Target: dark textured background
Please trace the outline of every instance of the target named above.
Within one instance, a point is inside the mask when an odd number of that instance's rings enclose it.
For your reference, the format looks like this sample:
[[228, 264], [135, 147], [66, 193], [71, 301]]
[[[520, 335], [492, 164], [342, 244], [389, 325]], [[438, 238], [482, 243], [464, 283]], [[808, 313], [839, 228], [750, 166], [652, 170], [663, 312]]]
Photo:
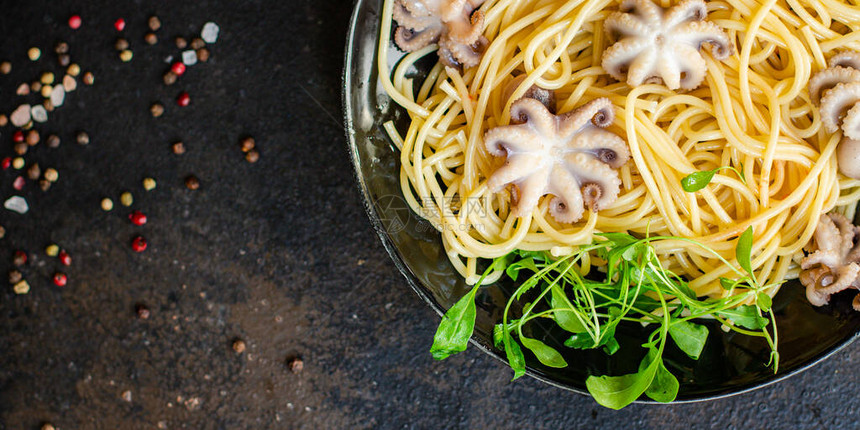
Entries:
[[[60, 170], [60, 181], [46, 194], [29, 182], [24, 192], [33, 209], [24, 216], [0, 210], [0, 222], [9, 232], [0, 242], [0, 268], [5, 274], [15, 248], [32, 253], [25, 273], [33, 291], [18, 297], [6, 286], [0, 295], [0, 429], [36, 429], [46, 421], [62, 429], [243, 428], [659, 428], [814, 428], [855, 427], [858, 410], [853, 399], [859, 376], [852, 369], [860, 354], [860, 345], [851, 346], [816, 368], [774, 386], [726, 400], [675, 406], [632, 406], [618, 413], [602, 408], [588, 398], [556, 389], [527, 378], [509, 384], [510, 370], [473, 349], [439, 364], [427, 352], [438, 318], [408, 287], [387, 258], [364, 213], [346, 152], [340, 102], [343, 47], [351, 6], [347, 1], [66, 2], [65, 1], [0, 2], [0, 58], [13, 61], [13, 74], [0, 77], [0, 111], [9, 112], [20, 102], [14, 87], [50, 69], [59, 72], [52, 47], [59, 40], [70, 42], [73, 60], [96, 74], [96, 85], [73, 92], [40, 131], [59, 133], [64, 143], [56, 150], [39, 144], [25, 158]], [[161, 84], [165, 56], [178, 53], [171, 40], [175, 35], [192, 36], [210, 19], [223, 28], [209, 63], [192, 66], [176, 86]], [[74, 259], [67, 288], [53, 287], [49, 277], [60, 265], [41, 250], [54, 241], [70, 251]], [[129, 22], [125, 33], [136, 56], [130, 64], [118, 61], [112, 22], [121, 15]], [[146, 212], [150, 221], [144, 228], [131, 225], [117, 199], [122, 190], [134, 191], [136, 208]], [[263, 156], [256, 165], [245, 163], [236, 143], [243, 134], [255, 135]], [[152, 48], [142, 41], [149, 14], [161, 17], [160, 42]], [[127, 245], [135, 234], [145, 234], [151, 245], [144, 254], [134, 254]], [[0, 156], [11, 155], [11, 128], [0, 128]], [[13, 171], [0, 172], [2, 200], [12, 194]], [[73, 11], [84, 16], [84, 27], [74, 33], [64, 23]], [[294, 375], [284, 365], [286, 357], [302, 356], [304, 371]], [[93, 142], [85, 148], [72, 143], [75, 130], [87, 130]], [[201, 190], [185, 190], [182, 179], [192, 172], [202, 180]], [[191, 106], [179, 109], [172, 101], [181, 89], [191, 93]], [[42, 47], [44, 59], [34, 64], [25, 59], [28, 46]], [[107, 214], [98, 208], [102, 196], [113, 196], [118, 208]], [[166, 114], [155, 120], [147, 110], [152, 101], [164, 102]], [[245, 338], [249, 349], [241, 356], [229, 348], [235, 337]], [[149, 320], [136, 319], [134, 307], [143, 302], [153, 310]], [[155, 176], [160, 186], [147, 194], [139, 184], [145, 176]], [[181, 157], [170, 153], [170, 142], [182, 139], [189, 151]], [[120, 398], [127, 389], [133, 394], [131, 403]]]

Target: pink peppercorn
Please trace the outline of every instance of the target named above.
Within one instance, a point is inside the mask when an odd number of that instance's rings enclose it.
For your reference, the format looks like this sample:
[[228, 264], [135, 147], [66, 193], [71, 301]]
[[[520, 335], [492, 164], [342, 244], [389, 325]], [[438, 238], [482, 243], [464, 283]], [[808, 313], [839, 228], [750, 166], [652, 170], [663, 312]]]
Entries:
[[58, 272], [54, 274], [53, 279], [54, 284], [60, 287], [66, 286], [67, 282], [67, 277], [64, 273]]
[[78, 15], [72, 15], [69, 19], [68, 24], [71, 29], [76, 30], [81, 27], [82, 23], [82, 18]]
[[115, 21], [114, 26], [117, 31], [123, 31], [126, 25], [126, 21], [122, 18], [120, 18]]
[[147, 243], [145, 239], [141, 236], [138, 236], [133, 239], [131, 246], [134, 252], [143, 252], [147, 247]]
[[181, 62], [176, 61], [171, 67], [171, 71], [178, 76], [181, 76], [186, 70], [186, 65]]
[[188, 93], [186, 92], [181, 92], [177, 98], [177, 104], [182, 107], [188, 106], [190, 103], [190, 97]]
[[146, 215], [139, 211], [135, 211], [130, 214], [129, 213], [129, 218], [132, 223], [138, 226], [141, 226], [147, 223], [147, 219]]
[[25, 140], [25, 136], [23, 132], [24, 131], [18, 130], [13, 134], [13, 141], [18, 143], [26, 141]]
[[17, 176], [19, 177], [16, 177], [13, 183], [13, 187], [14, 189], [19, 191], [23, 189], [25, 184], [25, 179], [21, 176]]
[[0, 167], [4, 170], [8, 169], [11, 165], [12, 164], [12, 160], [11, 157], [5, 157], [0, 164]]
[[72, 261], [71, 257], [65, 250], [61, 250], [58, 256], [59, 259], [61, 263], [62, 264], [66, 266], [70, 266]]

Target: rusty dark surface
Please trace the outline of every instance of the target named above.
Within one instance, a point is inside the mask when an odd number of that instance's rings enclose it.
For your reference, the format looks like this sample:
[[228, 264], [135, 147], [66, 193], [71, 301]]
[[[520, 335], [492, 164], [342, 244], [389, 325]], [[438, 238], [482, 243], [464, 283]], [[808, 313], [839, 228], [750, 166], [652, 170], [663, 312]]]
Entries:
[[[35, 80], [44, 70], [60, 71], [52, 47], [60, 39], [70, 43], [72, 59], [96, 74], [95, 86], [78, 88], [39, 130], [60, 135], [64, 143], [56, 150], [39, 143], [24, 158], [60, 170], [60, 181], [45, 194], [31, 181], [22, 192], [33, 208], [24, 216], [0, 209], [0, 222], [8, 232], [0, 242], [0, 268], [5, 277], [15, 249], [28, 250], [31, 259], [23, 270], [32, 290], [19, 297], [6, 285], [0, 294], [0, 429], [38, 429], [46, 421], [61, 429], [416, 428], [854, 428], [859, 411], [852, 397], [860, 379], [852, 369], [860, 355], [860, 345], [852, 345], [819, 366], [779, 384], [736, 397], [705, 403], [670, 406], [635, 405], [618, 412], [602, 408], [586, 397], [565, 392], [527, 378], [510, 384], [511, 371], [474, 349], [444, 362], [434, 362], [427, 351], [439, 318], [407, 287], [372, 232], [359, 198], [346, 150], [340, 105], [342, 56], [351, 3], [346, 1], [42, 2], [2, 2], [0, 58], [13, 61], [13, 74], [0, 77], [0, 112], [9, 112], [22, 100], [13, 94], [19, 82]], [[173, 87], [162, 84], [166, 56], [179, 54], [172, 37], [196, 35], [206, 21], [216, 21], [222, 30], [208, 63], [195, 65]], [[135, 57], [123, 64], [112, 47], [117, 34], [112, 25], [120, 15], [129, 23], [124, 31]], [[243, 135], [255, 135], [262, 157], [256, 165], [245, 162], [237, 142]], [[70, 251], [74, 264], [66, 269], [42, 250], [52, 242]], [[155, 13], [162, 22], [157, 46], [145, 45], [146, 18]], [[0, 171], [0, 198], [11, 196], [16, 171]], [[0, 128], [0, 158], [12, 154], [11, 126]], [[132, 208], [146, 212], [150, 222], [138, 228], [125, 219]], [[143, 254], [132, 253], [129, 243], [139, 233], [150, 241]], [[63, 289], [53, 286], [49, 277], [63, 268], [71, 281]], [[64, 23], [73, 12], [83, 15], [84, 27], [74, 32]], [[28, 46], [40, 46], [44, 59], [34, 64], [25, 57]], [[120, 206], [118, 196], [124, 190], [132, 191], [136, 200], [131, 209]], [[73, 143], [75, 130], [87, 130], [92, 140], [87, 147]], [[186, 190], [183, 179], [193, 173], [202, 180], [200, 190]], [[173, 101], [180, 91], [189, 91], [192, 105], [180, 109]], [[166, 106], [165, 115], [152, 119], [148, 106], [158, 100]], [[305, 363], [302, 372], [293, 374], [285, 363], [297, 355]], [[112, 196], [117, 207], [107, 214], [98, 207], [102, 196]], [[169, 150], [173, 141], [182, 140], [189, 152], [179, 157]], [[140, 181], [150, 175], [158, 180], [158, 188], [145, 193]], [[230, 348], [234, 338], [244, 339], [248, 348], [240, 356]], [[148, 305], [152, 315], [144, 321], [135, 314], [137, 304]]]

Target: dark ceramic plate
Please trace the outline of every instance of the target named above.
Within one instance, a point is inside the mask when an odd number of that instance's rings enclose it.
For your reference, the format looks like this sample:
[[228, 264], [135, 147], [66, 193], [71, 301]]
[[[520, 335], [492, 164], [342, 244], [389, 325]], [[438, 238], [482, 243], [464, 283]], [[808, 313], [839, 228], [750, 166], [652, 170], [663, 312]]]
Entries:
[[[350, 152], [368, 215], [385, 248], [414, 291], [441, 315], [467, 291], [467, 287], [445, 256], [440, 237], [431, 225], [412, 212], [403, 199], [399, 186], [399, 164], [396, 150], [381, 128], [385, 121], [392, 120], [403, 130], [408, 119], [404, 111], [390, 100], [378, 82], [376, 60], [381, 0], [358, 0], [352, 18], [346, 49], [343, 98]], [[860, 314], [850, 310], [850, 297], [837, 296], [833, 306], [814, 309], [806, 300], [801, 286], [795, 282], [788, 282], [774, 300], [779, 331], [780, 366], [777, 374], [767, 367], [769, 348], [760, 339], [723, 332], [712, 323], [706, 347], [698, 361], [691, 360], [673, 346], [667, 347], [666, 364], [681, 382], [677, 402], [713, 399], [759, 388], [797, 373], [823, 360], [857, 338], [860, 327]], [[590, 374], [620, 374], [634, 372], [645, 351], [639, 347], [648, 333], [635, 324], [616, 333], [622, 348], [611, 358], [599, 351], [572, 350], [561, 346], [564, 334], [549, 326], [535, 328], [533, 335], [562, 351], [570, 367], [562, 369], [548, 368], [527, 354], [527, 373], [533, 377], [565, 389], [586, 394], [585, 381]], [[503, 284], [483, 289], [478, 296], [477, 320], [472, 344], [504, 362], [504, 352], [492, 347], [492, 328], [501, 318], [501, 312], [513, 285]], [[427, 332], [428, 345], [434, 333]], [[390, 55], [397, 55], [399, 51], [391, 48]]]

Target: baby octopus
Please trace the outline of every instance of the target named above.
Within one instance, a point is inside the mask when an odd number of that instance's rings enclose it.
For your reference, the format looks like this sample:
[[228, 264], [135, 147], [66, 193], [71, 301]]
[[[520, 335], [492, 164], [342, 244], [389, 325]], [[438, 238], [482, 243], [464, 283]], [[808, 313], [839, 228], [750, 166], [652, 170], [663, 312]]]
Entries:
[[733, 53], [733, 47], [726, 33], [714, 23], [706, 20], [707, 12], [704, 0], [684, 0], [667, 10], [657, 5], [652, 0], [622, 0], [619, 12], [612, 13], [605, 21], [604, 26], [610, 42], [616, 42], [605, 50], [602, 57], [602, 66], [614, 79], [626, 81], [632, 88], [647, 83], [662, 83], [672, 90], [678, 89], [691, 90], [697, 88], [703, 80], [706, 72], [706, 62], [699, 51], [704, 44], [708, 44], [713, 58], [723, 61]]
[[[822, 306], [828, 303], [831, 295], [850, 288], [860, 289], [860, 243], [856, 243], [860, 235], [860, 227], [856, 227], [843, 215], [836, 213], [822, 215], [816, 228], [811, 247], [811, 253], [801, 261], [801, 268], [800, 281], [806, 288], [806, 294], [810, 303], [815, 306]], [[860, 293], [853, 300], [854, 309], [860, 311]]]
[[834, 133], [841, 128], [843, 132], [844, 138], [837, 148], [837, 159], [840, 172], [855, 179], [860, 179], [860, 102], [860, 53], [853, 51], [844, 51], [836, 54], [828, 62], [829, 67], [815, 74], [809, 81], [809, 93], [813, 102], [818, 103], [823, 127], [827, 132]]
[[566, 114], [554, 115], [542, 101], [529, 97], [523, 97], [513, 103], [511, 109], [512, 125], [495, 127], [485, 133], [484, 140], [488, 152], [496, 156], [506, 156], [506, 162], [489, 178], [487, 186], [491, 192], [499, 192], [508, 185], [513, 185], [514, 216], [523, 216], [531, 213], [542, 196], [549, 194], [554, 196], [549, 204], [549, 211], [558, 222], [571, 223], [581, 220], [585, 205], [595, 212], [611, 204], [617, 198], [621, 183], [616, 170], [629, 159], [629, 152], [623, 138], [603, 129], [613, 122], [614, 114], [611, 102], [606, 98], [598, 98]]
[[478, 64], [488, 42], [482, 34], [484, 29], [484, 13], [478, 9], [485, 0], [396, 0], [394, 4], [393, 17], [398, 25], [394, 35], [394, 41], [400, 49], [410, 52], [420, 49], [432, 43], [438, 42], [439, 46], [437, 52], [442, 63], [450, 67], [472, 67]]

